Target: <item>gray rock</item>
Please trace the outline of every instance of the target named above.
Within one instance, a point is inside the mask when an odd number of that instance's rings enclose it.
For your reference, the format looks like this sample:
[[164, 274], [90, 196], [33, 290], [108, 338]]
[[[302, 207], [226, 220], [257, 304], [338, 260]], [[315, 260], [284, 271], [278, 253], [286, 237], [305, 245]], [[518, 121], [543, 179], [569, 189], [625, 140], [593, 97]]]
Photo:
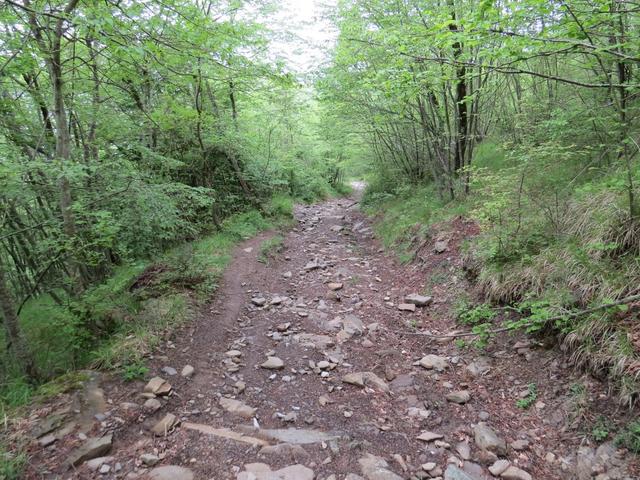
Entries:
[[435, 242], [434, 247], [434, 251], [437, 253], [444, 253], [448, 248], [448, 241], [446, 240], [440, 240]]
[[302, 446], [288, 443], [279, 443], [281, 444], [265, 446], [260, 450], [260, 454], [279, 457], [286, 461], [292, 460], [296, 463], [304, 463], [308, 461], [310, 457], [309, 453], [305, 450]]
[[499, 437], [494, 430], [492, 430], [485, 422], [479, 422], [474, 428], [474, 439], [477, 446], [481, 449], [500, 455], [506, 455], [506, 444], [505, 440]]
[[225, 397], [221, 397], [219, 401], [220, 406], [225, 410], [230, 413], [246, 419], [254, 417], [256, 410], [255, 408], [249, 406], [243, 402], [238, 400]]
[[482, 376], [488, 373], [491, 369], [489, 361], [486, 357], [479, 357], [471, 363], [465, 367], [465, 371], [469, 373], [471, 376], [476, 377]]
[[194, 474], [190, 469], [178, 466], [161, 466], [163, 467], [158, 467], [150, 471], [148, 475], [148, 480], [194, 480]]
[[253, 304], [254, 305], [260, 307], [264, 306], [266, 303], [266, 299], [263, 297], [254, 297], [250, 300]]
[[158, 399], [154, 398], [149, 398], [151, 399], [146, 400], [143, 406], [145, 410], [151, 413], [154, 413], [159, 410], [162, 406], [162, 404]]
[[174, 415], [168, 412], [164, 417], [153, 426], [151, 430], [156, 436], [165, 436], [172, 432], [176, 426], [180, 423], [179, 419]]
[[444, 475], [444, 480], [481, 480], [477, 478], [479, 477], [475, 477], [454, 465], [453, 464], [449, 464], [446, 469]]
[[85, 465], [89, 470], [94, 471], [98, 471], [102, 465], [106, 463], [110, 463], [114, 461], [114, 457], [110, 456], [105, 456], [107, 457], [99, 457], [86, 461]]
[[265, 362], [260, 365], [262, 368], [267, 369], [275, 370], [284, 368], [284, 362], [279, 357], [273, 356], [269, 356]]
[[170, 384], [166, 381], [160, 377], [153, 377], [147, 384], [144, 389], [144, 392], [153, 394], [159, 396], [168, 395], [172, 388]]
[[464, 404], [468, 402], [471, 398], [470, 392], [467, 390], [452, 392], [446, 395], [446, 400], [453, 403], [460, 404]]
[[142, 454], [140, 457], [140, 461], [145, 465], [149, 467], [152, 467], [159, 463], [160, 459], [157, 455], [151, 454]]
[[168, 366], [166, 366], [162, 368], [162, 372], [166, 374], [167, 375], [172, 376], [177, 375], [177, 371], [175, 368]]
[[354, 372], [343, 376], [342, 380], [343, 382], [361, 387], [372, 386], [384, 392], [389, 392], [389, 387], [386, 381], [385, 381], [372, 372]]
[[299, 464], [286, 467], [279, 470], [273, 471], [269, 465], [262, 463], [253, 463], [253, 464], [244, 465], [245, 471], [238, 474], [236, 478], [238, 480], [314, 480], [315, 474], [311, 469]]
[[416, 308], [416, 305], [412, 303], [401, 303], [397, 305], [398, 310], [402, 311], [415, 312]]
[[193, 376], [195, 372], [195, 368], [193, 366], [189, 365], [185, 365], [182, 370], [181, 372], [181, 376], [187, 378], [189, 378]]
[[294, 341], [295, 341], [304, 347], [310, 347], [315, 348], [319, 350], [324, 350], [328, 348], [333, 346], [335, 343], [332, 337], [325, 335], [312, 334], [308, 333], [304, 333], [302, 334], [298, 334], [293, 337]]
[[110, 434], [103, 437], [94, 437], [89, 439], [81, 446], [75, 449], [69, 456], [66, 461], [66, 464], [73, 466], [77, 466], [88, 460], [103, 456], [111, 450], [113, 437]]
[[424, 431], [419, 434], [417, 438], [417, 439], [422, 441], [429, 442], [436, 440], [438, 440], [444, 438], [443, 434], [439, 434], [432, 432], [428, 431]]
[[404, 302], [408, 304], [413, 304], [419, 307], [424, 307], [430, 305], [433, 301], [432, 296], [426, 296], [414, 293], [406, 296], [405, 295]]
[[446, 357], [430, 354], [423, 357], [419, 362], [422, 367], [426, 369], [434, 369], [438, 371], [444, 371], [448, 367], [449, 363]]
[[383, 458], [367, 453], [365, 457], [359, 459], [358, 462], [360, 465], [363, 475], [369, 480], [403, 480], [402, 477], [389, 470], [389, 465]]
[[44, 448], [51, 445], [58, 440], [56, 436], [52, 434], [49, 434], [42, 437], [38, 440], [39, 445]]
[[493, 476], [498, 476], [501, 474], [510, 466], [510, 462], [507, 460], [497, 460], [494, 464], [489, 467], [489, 470]]
[[499, 475], [506, 480], [532, 480], [532, 476], [530, 474], [523, 470], [514, 466], [510, 466]]

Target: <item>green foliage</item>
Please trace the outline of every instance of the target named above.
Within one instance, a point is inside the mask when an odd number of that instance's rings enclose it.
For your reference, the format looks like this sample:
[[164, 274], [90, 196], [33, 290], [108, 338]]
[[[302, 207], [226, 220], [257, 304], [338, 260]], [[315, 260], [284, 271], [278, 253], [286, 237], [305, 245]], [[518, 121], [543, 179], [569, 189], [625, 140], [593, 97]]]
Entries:
[[516, 407], [523, 409], [528, 409], [534, 404], [537, 399], [537, 386], [534, 382], [528, 385], [528, 394], [527, 396], [516, 401]]
[[616, 437], [615, 441], [617, 445], [626, 448], [636, 454], [640, 454], [640, 421], [635, 420], [628, 423]]
[[591, 435], [593, 439], [597, 442], [602, 442], [606, 440], [609, 436], [611, 432], [611, 425], [607, 418], [600, 416], [597, 421], [594, 425], [591, 430]]
[[496, 312], [489, 304], [485, 303], [480, 304], [470, 308], [465, 301], [460, 301], [455, 308], [458, 321], [463, 324], [473, 326], [483, 323], [487, 323], [494, 319], [496, 315]]
[[122, 372], [122, 376], [125, 381], [130, 381], [142, 379], [148, 374], [149, 368], [145, 365], [141, 363], [134, 363], [123, 366]]
[[4, 445], [0, 444], [0, 480], [17, 480], [21, 479], [23, 470], [27, 461], [27, 457], [26, 453], [20, 452], [14, 452], [7, 449]]

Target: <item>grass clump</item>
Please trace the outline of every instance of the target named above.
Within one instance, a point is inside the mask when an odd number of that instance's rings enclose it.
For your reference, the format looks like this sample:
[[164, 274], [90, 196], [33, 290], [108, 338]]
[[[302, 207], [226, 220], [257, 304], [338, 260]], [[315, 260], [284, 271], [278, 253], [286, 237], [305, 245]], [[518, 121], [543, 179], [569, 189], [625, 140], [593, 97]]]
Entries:
[[284, 237], [281, 235], [275, 235], [263, 241], [260, 246], [260, 250], [258, 260], [263, 263], [268, 264], [270, 260], [274, 258], [277, 253], [282, 251], [284, 247]]

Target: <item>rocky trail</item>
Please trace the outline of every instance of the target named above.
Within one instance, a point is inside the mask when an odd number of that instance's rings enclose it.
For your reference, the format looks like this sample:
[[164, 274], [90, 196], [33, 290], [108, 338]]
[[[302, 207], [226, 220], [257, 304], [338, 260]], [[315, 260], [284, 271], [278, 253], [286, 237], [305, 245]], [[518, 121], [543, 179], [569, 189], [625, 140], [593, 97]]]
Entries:
[[[476, 229], [458, 218], [420, 253], [420, 262], [402, 266], [380, 248], [368, 219], [354, 207], [352, 198], [295, 208], [297, 224], [285, 234], [283, 247], [267, 264], [259, 262], [260, 246], [272, 233], [262, 234], [238, 247], [215, 298], [191, 325], [167, 338], [149, 361], [151, 372], [145, 381], [127, 383], [116, 378], [98, 378], [73, 399], [63, 398], [35, 412], [30, 419], [33, 435], [27, 478], [307, 480], [391, 480], [443, 478], [447, 480], [612, 479], [634, 478], [625, 455], [610, 443], [591, 445], [569, 427], [576, 408], [571, 386], [579, 378], [557, 353], [522, 337], [502, 335], [483, 352], [454, 341], [405, 334], [416, 329], [442, 335], [461, 330], [450, 311], [458, 295], [470, 289], [462, 273], [459, 251], [461, 241]], [[538, 388], [529, 408], [518, 408], [515, 401], [531, 397], [530, 384]], [[606, 397], [604, 387], [593, 380], [590, 395]]]

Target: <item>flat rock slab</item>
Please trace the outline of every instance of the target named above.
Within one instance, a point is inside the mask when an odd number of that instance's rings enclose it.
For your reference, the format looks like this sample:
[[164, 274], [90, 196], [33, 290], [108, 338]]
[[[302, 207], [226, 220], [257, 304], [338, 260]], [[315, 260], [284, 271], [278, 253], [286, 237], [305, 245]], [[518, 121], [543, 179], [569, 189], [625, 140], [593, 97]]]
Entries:
[[383, 458], [367, 453], [365, 457], [359, 459], [358, 462], [360, 465], [363, 475], [369, 480], [403, 480], [403, 477], [400, 476], [389, 470], [389, 465]]
[[163, 466], [151, 470], [145, 478], [149, 480], [194, 480], [194, 476], [193, 472], [189, 469], [184, 467], [176, 466]]
[[416, 437], [417, 439], [422, 441], [429, 442], [437, 440], [444, 438], [445, 437], [441, 434], [436, 433], [428, 431], [423, 431], [421, 434]]
[[257, 431], [253, 430], [255, 435], [285, 443], [296, 445], [314, 444], [315, 443], [327, 442], [339, 439], [341, 435], [329, 433], [317, 430], [290, 428], [288, 429], [261, 429]]
[[323, 350], [331, 347], [335, 345], [334, 339], [327, 335], [323, 335], [307, 333], [298, 334], [293, 337], [293, 340], [300, 344], [301, 346], [306, 347], [310, 347], [315, 348], [319, 350]]
[[170, 384], [167, 381], [160, 377], [153, 377], [147, 384], [144, 389], [144, 392], [153, 394], [159, 396], [168, 395], [172, 388]]
[[412, 303], [400, 303], [397, 308], [401, 311], [415, 312], [416, 308], [416, 305]]
[[450, 464], [446, 468], [444, 475], [444, 480], [482, 480], [477, 477], [473, 476], [461, 469], [454, 465]]
[[219, 401], [220, 406], [225, 410], [230, 413], [239, 416], [243, 418], [248, 419], [252, 418], [255, 414], [256, 408], [251, 407], [243, 402], [238, 400], [225, 397], [221, 397]]
[[242, 433], [234, 431], [228, 428], [216, 428], [208, 425], [185, 422], [182, 426], [182, 428], [201, 432], [205, 434], [249, 444], [255, 446], [260, 446], [265, 447], [270, 445], [268, 441], [258, 438], [246, 435]]
[[85, 443], [73, 451], [67, 459], [66, 463], [70, 466], [77, 466], [88, 460], [103, 456], [111, 450], [113, 436], [110, 434], [102, 437], [96, 437], [88, 439]]
[[425, 307], [429, 305], [433, 302], [433, 298], [430, 296], [426, 296], [414, 293], [409, 295], [405, 296], [404, 301], [407, 304], [413, 304], [419, 307]]
[[313, 480], [315, 476], [314, 471], [302, 465], [293, 465], [274, 471], [273, 471], [269, 465], [262, 463], [253, 463], [244, 466], [245, 470], [244, 472], [240, 472], [236, 477], [237, 480]]

